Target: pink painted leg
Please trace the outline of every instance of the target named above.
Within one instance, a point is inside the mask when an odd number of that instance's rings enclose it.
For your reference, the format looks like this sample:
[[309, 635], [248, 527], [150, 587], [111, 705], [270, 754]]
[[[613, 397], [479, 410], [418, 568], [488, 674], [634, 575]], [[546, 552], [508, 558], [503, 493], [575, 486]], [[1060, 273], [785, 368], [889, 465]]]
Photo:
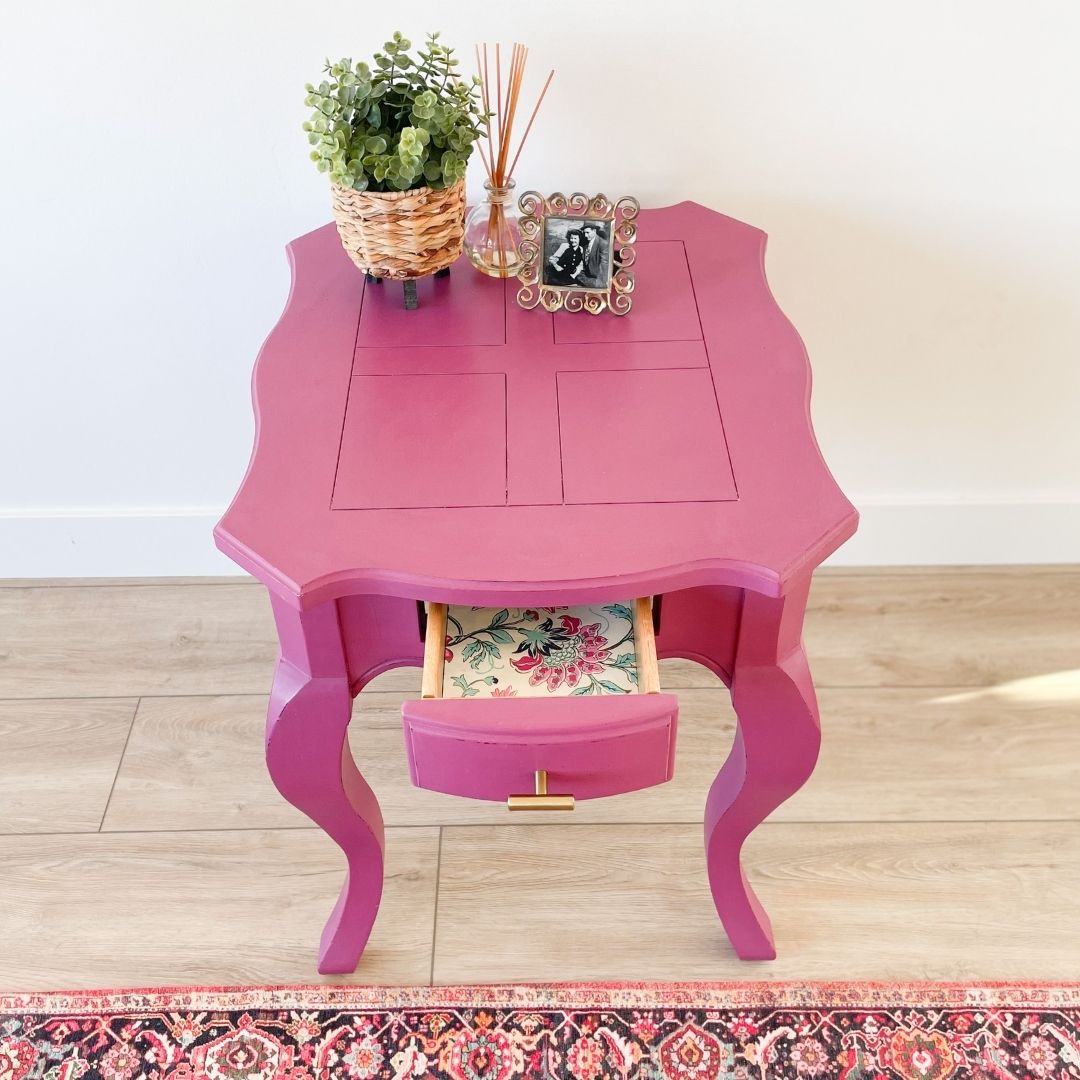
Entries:
[[814, 690], [801, 639], [803, 617], [810, 578], [784, 597], [776, 599], [749, 592], [745, 593], [732, 684], [732, 700], [739, 721], [733, 749], [710, 789], [705, 816], [706, 858], [715, 906], [736, 952], [744, 960], [775, 959], [776, 953], [770, 921], [747, 880], [741, 864], [741, 849], [746, 838], [769, 814], [802, 786], [815, 767], [820, 743], [820, 727]]
[[267, 716], [266, 758], [271, 777], [282, 795], [316, 822], [337, 843], [347, 858], [347, 873], [340, 897], [323, 932], [317, 969], [323, 973], [342, 973], [354, 971], [370, 934], [379, 907], [383, 881], [384, 827], [377, 799], [353, 762], [347, 739], [352, 701], [336, 604], [332, 601], [303, 613], [271, 597], [282, 650]]

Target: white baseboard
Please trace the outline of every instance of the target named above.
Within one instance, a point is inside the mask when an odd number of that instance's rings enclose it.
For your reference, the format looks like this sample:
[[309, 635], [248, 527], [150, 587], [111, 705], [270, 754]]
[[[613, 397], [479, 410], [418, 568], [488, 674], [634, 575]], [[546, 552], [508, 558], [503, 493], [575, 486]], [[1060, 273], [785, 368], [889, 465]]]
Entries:
[[[153, 577], [234, 575], [241, 571], [214, 548], [211, 532], [222, 511], [216, 508], [196, 507], [154, 511], [110, 510], [79, 512], [0, 512], [0, 578]], [[1080, 562], [1080, 500], [973, 502], [891, 502], [866, 499], [861, 504], [862, 520], [859, 533], [827, 562], [835, 566], [1026, 564]]]
[[1080, 563], [1080, 499], [1042, 499], [987, 501], [895, 501], [866, 499], [854, 500], [862, 516], [857, 534], [827, 561], [826, 566], [1053, 564]]
[[152, 512], [123, 510], [49, 513], [0, 513], [0, 578], [75, 577], [157, 577], [234, 575], [243, 572], [215, 548], [211, 532], [224, 509], [199, 507], [162, 510]]

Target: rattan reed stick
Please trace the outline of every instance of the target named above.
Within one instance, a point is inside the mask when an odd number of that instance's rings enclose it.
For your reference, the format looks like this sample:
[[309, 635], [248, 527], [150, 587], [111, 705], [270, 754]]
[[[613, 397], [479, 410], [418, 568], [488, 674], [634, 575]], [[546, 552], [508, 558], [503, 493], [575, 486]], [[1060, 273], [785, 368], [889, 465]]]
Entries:
[[529, 121], [515, 152], [510, 154], [514, 127], [529, 51], [525, 45], [514, 42], [508, 73], [505, 96], [503, 90], [501, 51], [501, 43], [495, 43], [495, 88], [492, 96], [488, 44], [476, 47], [477, 68], [485, 114], [494, 114], [495, 122], [493, 130], [490, 115], [485, 119], [486, 155], [481, 149], [481, 156], [490, 183], [495, 187], [504, 187], [509, 183], [534, 121], [554, 75], [554, 70], [550, 71], [532, 111]]
[[510, 166], [507, 172], [508, 176], [512, 175], [525, 142], [531, 130], [532, 126], [545, 95], [554, 75], [554, 69], [548, 75], [540, 95], [535, 105], [516, 153]]

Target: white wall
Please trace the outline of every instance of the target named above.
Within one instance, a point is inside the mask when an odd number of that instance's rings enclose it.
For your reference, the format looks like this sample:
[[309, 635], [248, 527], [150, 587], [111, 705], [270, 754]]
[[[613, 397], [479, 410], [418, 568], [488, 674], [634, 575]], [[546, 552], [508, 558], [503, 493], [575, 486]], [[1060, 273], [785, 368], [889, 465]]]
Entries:
[[532, 80], [554, 65], [558, 74], [517, 173], [522, 186], [636, 193], [646, 206], [692, 198], [767, 229], [772, 287], [808, 344], [815, 368], [814, 421], [835, 475], [864, 513], [864, 529], [843, 557], [856, 562], [1064, 561], [1080, 558], [1080, 137], [1079, 6], [1067, 0], [914, 0], [892, 5], [846, 0], [519, 2], [413, 0], [410, 5], [188, 0], [38, 4], [5, 9], [0, 76], [4, 257], [0, 262], [3, 396], [0, 429], [0, 576], [228, 572], [231, 566], [213, 552], [208, 531], [241, 477], [253, 435], [247, 384], [252, 360], [287, 296], [286, 241], [329, 220], [325, 182], [306, 158], [302, 84], [317, 75], [324, 55], [363, 57], [398, 26], [415, 40], [432, 27], [468, 56], [474, 41], [522, 38], [532, 47]]

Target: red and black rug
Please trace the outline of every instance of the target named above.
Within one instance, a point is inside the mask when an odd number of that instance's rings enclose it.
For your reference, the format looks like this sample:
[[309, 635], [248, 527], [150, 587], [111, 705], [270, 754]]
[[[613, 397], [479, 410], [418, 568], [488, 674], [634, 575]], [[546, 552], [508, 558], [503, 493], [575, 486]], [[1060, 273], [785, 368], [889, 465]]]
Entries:
[[202, 988], [0, 995], [0, 1080], [419, 1080], [512, 1080], [529, 1077], [569, 1080], [788, 1080], [899, 1078], [906, 1080], [945, 1080], [949, 1078], [1065, 1080], [1080, 1079], [1080, 985], [815, 984], [747, 983], [378, 988], [333, 986], [219, 989]]

